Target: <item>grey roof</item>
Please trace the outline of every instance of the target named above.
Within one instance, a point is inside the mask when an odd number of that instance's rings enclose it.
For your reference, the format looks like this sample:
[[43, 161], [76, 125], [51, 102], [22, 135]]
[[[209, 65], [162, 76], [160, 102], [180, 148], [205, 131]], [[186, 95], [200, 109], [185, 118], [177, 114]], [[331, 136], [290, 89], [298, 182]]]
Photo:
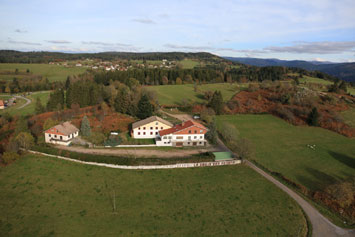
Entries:
[[77, 128], [69, 122], [64, 122], [64, 123], [57, 125], [47, 130], [46, 132], [51, 133], [57, 134], [55, 133], [60, 133], [66, 136], [78, 131], [80, 130]]
[[150, 117], [149, 117], [145, 119], [138, 121], [132, 124], [132, 128], [134, 129], [141, 126], [146, 124], [149, 123], [156, 121], [158, 121], [162, 123], [171, 127], [175, 126], [171, 123], [157, 116], [152, 116]]

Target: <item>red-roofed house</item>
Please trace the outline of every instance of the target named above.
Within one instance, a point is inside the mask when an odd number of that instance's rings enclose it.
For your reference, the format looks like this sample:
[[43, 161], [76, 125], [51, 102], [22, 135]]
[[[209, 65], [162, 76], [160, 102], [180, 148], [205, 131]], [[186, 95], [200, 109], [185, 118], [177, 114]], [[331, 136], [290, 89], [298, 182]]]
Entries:
[[191, 120], [184, 122], [171, 128], [159, 131], [159, 135], [156, 139], [156, 145], [159, 146], [203, 146], [207, 144], [207, 142], [205, 139], [205, 135], [208, 130], [206, 127], [199, 123]]
[[72, 139], [79, 135], [79, 129], [77, 128], [69, 122], [65, 122], [63, 123], [55, 126], [45, 131], [45, 141], [46, 143], [50, 143], [62, 145], [68, 145], [70, 144]]
[[0, 109], [5, 109], [5, 105], [3, 100], [0, 100]]

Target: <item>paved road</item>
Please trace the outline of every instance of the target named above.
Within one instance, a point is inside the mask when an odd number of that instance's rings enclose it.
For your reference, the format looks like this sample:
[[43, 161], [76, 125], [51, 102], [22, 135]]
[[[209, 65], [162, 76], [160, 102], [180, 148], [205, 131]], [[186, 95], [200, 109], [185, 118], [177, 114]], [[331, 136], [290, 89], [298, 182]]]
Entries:
[[31, 100], [25, 97], [21, 96], [16, 96], [14, 97], [26, 100], [26, 101], [27, 102], [16, 109], [21, 109], [28, 105], [32, 102]]
[[246, 164], [264, 177], [277, 186], [285, 192], [297, 202], [302, 208], [307, 215], [312, 225], [313, 229], [313, 236], [318, 237], [336, 236], [351, 237], [349, 236], [355, 237], [355, 230], [350, 230], [341, 228], [337, 226], [332, 223], [326, 218], [316, 209], [291, 189], [281, 183], [270, 175], [265, 172], [253, 164], [249, 161], [245, 161]]
[[[291, 189], [281, 183], [270, 175], [265, 172], [250, 162], [246, 160], [245, 163], [250, 167], [267, 179], [273, 183], [285, 192], [299, 204], [304, 211], [308, 217], [312, 225], [313, 233], [312, 231], [313, 236], [318, 237], [338, 236], [347, 237], [355, 237], [355, 230], [351, 230], [338, 227], [332, 223], [320, 213], [320, 212]], [[188, 120], [193, 118], [190, 115], [184, 114], [172, 114], [165, 112], [168, 115], [176, 118], [182, 120]], [[217, 143], [220, 150], [232, 152], [218, 137]]]

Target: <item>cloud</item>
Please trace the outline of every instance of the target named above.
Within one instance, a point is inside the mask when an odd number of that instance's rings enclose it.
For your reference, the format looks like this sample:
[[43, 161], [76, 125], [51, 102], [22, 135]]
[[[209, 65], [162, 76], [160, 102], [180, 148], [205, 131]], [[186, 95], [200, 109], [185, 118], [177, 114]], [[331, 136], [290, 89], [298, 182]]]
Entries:
[[46, 42], [56, 44], [69, 44], [72, 42], [65, 40], [46, 40]]
[[108, 46], [113, 46], [124, 47], [128, 47], [133, 46], [129, 44], [119, 43], [110, 43], [98, 41], [82, 41], [82, 44], [93, 45]]
[[146, 18], [134, 18], [136, 19], [132, 19], [132, 21], [144, 24], [156, 24], [153, 20]]
[[355, 48], [355, 41], [336, 41], [338, 42], [330, 41], [325, 41], [321, 42], [300, 42], [290, 46], [274, 46], [266, 47], [263, 49], [267, 52], [276, 53], [294, 53], [301, 54], [305, 53], [308, 54], [336, 54], [348, 52], [354, 52]]
[[28, 45], [39, 46], [43, 44], [38, 43], [23, 41], [16, 41], [11, 39], [7, 41], [9, 42], [7, 43], [16, 44], [21, 44]]
[[173, 49], [190, 50], [197, 51], [195, 50], [204, 51], [215, 50], [215, 48], [208, 46], [192, 46], [182, 45], [170, 44], [167, 44], [163, 45], [164, 47]]
[[104, 51], [135, 51], [139, 51], [141, 48], [134, 46], [130, 44], [120, 43], [111, 43], [99, 41], [82, 41], [82, 44], [89, 45], [96, 45], [96, 46]]
[[18, 33], [26, 33], [29, 31], [19, 29], [15, 29], [15, 32]]

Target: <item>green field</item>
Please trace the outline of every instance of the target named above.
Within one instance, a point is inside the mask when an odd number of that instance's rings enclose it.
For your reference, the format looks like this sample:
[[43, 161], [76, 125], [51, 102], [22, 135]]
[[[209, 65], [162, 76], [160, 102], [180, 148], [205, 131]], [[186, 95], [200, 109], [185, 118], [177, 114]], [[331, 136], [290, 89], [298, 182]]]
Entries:
[[342, 112], [341, 115], [344, 120], [344, 122], [354, 128], [355, 128], [355, 108], [349, 108], [351, 109]]
[[195, 60], [189, 59], [185, 59], [180, 61], [177, 63], [181, 64], [184, 69], [191, 69], [195, 67], [195, 66], [199, 66], [200, 64], [200, 62]]
[[[154, 235], [195, 236], [207, 235], [214, 236], [306, 236], [306, 221], [300, 208], [282, 191], [249, 168], [244, 165], [187, 169], [130, 171], [83, 165], [46, 157], [27, 155], [24, 158], [5, 168], [0, 168], [0, 236], [46, 236], [50, 235], [71, 236], [86, 236], [90, 235], [105, 236], [150, 236]], [[115, 199], [116, 211], [112, 210]]]
[[306, 76], [301, 77], [303, 78], [299, 78], [299, 81], [302, 83], [306, 83], [304, 82], [311, 83], [315, 83], [325, 85], [329, 85], [333, 84], [333, 82], [318, 78]]
[[[28, 105], [21, 109], [17, 109], [27, 101], [23, 100], [25, 99], [17, 98], [17, 104], [14, 106], [5, 109], [1, 111], [0, 110], [0, 114], [7, 112], [11, 115], [24, 115], [22, 116], [30, 115], [35, 113], [35, 103], [37, 98], [40, 98], [41, 101], [43, 106], [45, 107], [48, 101], [50, 93], [50, 91], [43, 91], [39, 92], [34, 92], [30, 95], [27, 96], [32, 102]], [[5, 95], [0, 95], [0, 100], [1, 98], [5, 98], [7, 99], [12, 97]]]
[[[319, 190], [332, 183], [355, 175], [355, 139], [348, 138], [331, 131], [320, 128], [301, 126], [293, 126], [278, 118], [268, 115], [235, 115], [231, 116], [218, 116], [217, 120], [219, 128], [222, 123], [228, 122], [234, 125], [240, 131], [240, 136], [248, 138], [253, 144], [253, 150], [255, 150], [255, 160], [259, 163], [272, 171], [279, 172], [288, 178], [313, 190]], [[314, 150], [306, 145], [316, 145]]]
[[[16, 77], [20, 79], [31, 76], [31, 74], [36, 75], [40, 75], [44, 77], [49, 79], [49, 81], [65, 81], [68, 75], [77, 75], [82, 73], [86, 71], [86, 68], [80, 67], [67, 67], [59, 65], [39, 64], [11, 64], [7, 63], [5, 64], [0, 64], [0, 80], [11, 80]], [[16, 69], [19, 69], [18, 75], [14, 74]], [[26, 71], [28, 69], [30, 70], [30, 74], [27, 74]]]
[[174, 85], [148, 86], [144, 88], [156, 92], [159, 103], [163, 105], [181, 105], [184, 100], [191, 102], [201, 102], [206, 101], [202, 98], [205, 91], [210, 91], [214, 92], [216, 90], [221, 90], [224, 100], [227, 101], [232, 98], [235, 93], [239, 92], [239, 86], [243, 86], [241, 84], [217, 83], [215, 84], [206, 84], [198, 85], [198, 90], [196, 93], [194, 90], [194, 84]]

